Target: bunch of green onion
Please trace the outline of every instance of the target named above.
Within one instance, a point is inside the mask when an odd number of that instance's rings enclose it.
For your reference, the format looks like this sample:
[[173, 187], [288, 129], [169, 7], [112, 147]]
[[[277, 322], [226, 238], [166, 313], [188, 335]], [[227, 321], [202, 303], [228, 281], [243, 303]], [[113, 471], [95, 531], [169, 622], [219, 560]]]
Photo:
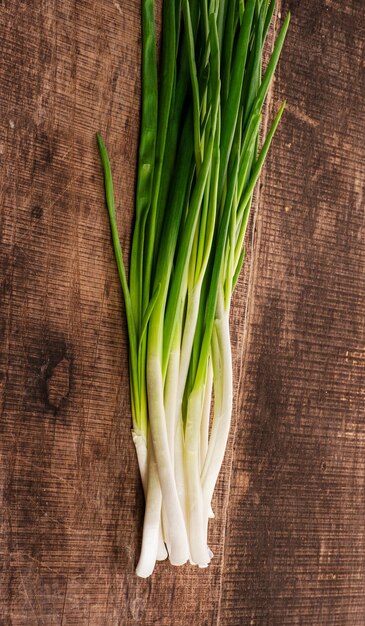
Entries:
[[105, 145], [98, 134], [97, 139], [104, 169], [106, 198], [117, 265], [124, 297], [129, 341], [130, 386], [134, 441], [146, 502], [141, 552], [136, 573], [145, 578], [152, 573], [157, 560], [168, 558], [173, 565], [189, 562], [205, 568], [213, 556], [208, 546], [208, 520], [213, 516], [212, 497], [225, 452], [232, 412], [232, 362], [229, 326], [230, 303], [245, 256], [244, 240], [255, 186], [285, 105], [281, 106], [265, 139], [258, 142], [263, 105], [282, 49], [290, 18], [288, 14], [278, 36], [265, 72], [262, 67], [263, 49], [275, 7], [275, 0], [167, 0], [163, 3], [162, 46], [158, 78], [154, 8], [154, 0], [142, 0], [142, 104], [135, 216], [128, 282], [117, 228], [111, 169]]

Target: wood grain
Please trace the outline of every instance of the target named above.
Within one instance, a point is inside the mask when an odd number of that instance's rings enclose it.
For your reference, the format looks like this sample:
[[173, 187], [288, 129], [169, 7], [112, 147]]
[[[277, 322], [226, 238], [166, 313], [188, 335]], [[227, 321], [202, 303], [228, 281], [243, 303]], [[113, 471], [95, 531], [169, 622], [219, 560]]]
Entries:
[[242, 376], [239, 394], [240, 422], [236, 432], [219, 624], [237, 626], [244, 624], [292, 626], [362, 626], [365, 622], [365, 424], [364, 398], [365, 318], [364, 190], [365, 158], [363, 136], [365, 119], [364, 30], [364, 4], [359, 2], [283, 2], [282, 13], [291, 8], [293, 18], [284, 55], [276, 78], [275, 96], [288, 98], [288, 109], [264, 175], [258, 213]]
[[288, 109], [273, 148], [257, 199], [258, 213], [252, 235], [254, 244], [238, 289], [232, 316], [232, 338], [235, 350], [235, 418], [214, 508], [218, 513], [210, 537], [215, 559], [207, 571], [161, 565], [147, 582], [134, 577], [141, 536], [143, 502], [130, 430], [126, 335], [123, 308], [111, 246], [94, 133], [100, 129], [107, 140], [112, 160], [122, 242], [128, 252], [133, 204], [140, 93], [140, 47], [139, 0], [52, 0], [4, 0], [0, 5], [0, 162], [0, 283], [1, 287], [0, 420], [1, 531], [0, 540], [0, 626], [187, 626], [289, 626], [364, 626], [365, 617], [364, 232], [363, 190], [365, 167], [364, 7], [362, 1], [283, 2], [282, 13], [292, 9], [293, 21], [267, 112], [270, 119], [281, 97], [288, 97]]

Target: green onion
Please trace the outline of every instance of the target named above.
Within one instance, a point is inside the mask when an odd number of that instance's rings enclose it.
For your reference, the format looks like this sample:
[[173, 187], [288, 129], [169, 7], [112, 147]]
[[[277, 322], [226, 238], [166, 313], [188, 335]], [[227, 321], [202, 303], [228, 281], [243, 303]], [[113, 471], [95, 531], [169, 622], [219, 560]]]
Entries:
[[[158, 82], [154, 0], [142, 0], [142, 107], [136, 197], [136, 211], [128, 283], [117, 229], [112, 176], [107, 150], [99, 134], [97, 140], [104, 172], [105, 193], [117, 266], [124, 298], [129, 342], [129, 362], [133, 436], [146, 502], [141, 552], [136, 573], [145, 578], [152, 573], [157, 560], [168, 558], [173, 565], [189, 562], [205, 568], [213, 556], [208, 546], [208, 521], [213, 516], [212, 498], [226, 448], [232, 413], [232, 360], [229, 321], [231, 301], [245, 257], [244, 241], [255, 187], [285, 106], [281, 105], [265, 139], [259, 137], [263, 106], [282, 50], [290, 19], [289, 13], [279, 33], [265, 71], [262, 66], [264, 44], [275, 8], [275, 0], [189, 0], [165, 1], [163, 6], [162, 47]], [[215, 409], [211, 416], [212, 395]]]

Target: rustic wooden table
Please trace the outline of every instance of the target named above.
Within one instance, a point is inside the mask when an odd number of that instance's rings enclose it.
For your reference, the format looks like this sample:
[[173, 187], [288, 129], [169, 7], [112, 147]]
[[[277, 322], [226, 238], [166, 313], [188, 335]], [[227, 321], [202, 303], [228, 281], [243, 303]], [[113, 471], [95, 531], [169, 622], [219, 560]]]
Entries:
[[285, 0], [278, 5], [282, 16], [291, 8], [293, 18], [285, 50], [271, 94], [267, 115], [270, 119], [281, 98], [288, 97], [287, 111], [274, 143], [256, 201], [256, 218], [249, 238], [254, 241], [236, 297], [232, 317], [235, 378], [235, 419], [216, 499], [217, 517], [211, 531], [211, 544], [216, 557], [208, 570], [176, 569], [161, 563], [150, 580], [139, 580], [133, 575], [140, 543], [143, 502], [131, 437], [124, 313], [111, 245], [94, 132], [100, 128], [107, 140], [113, 164], [122, 242], [128, 250], [132, 216], [140, 93], [139, 70], [139, 0], [2, 0], [0, 7], [1, 214], [0, 282], [1, 286], [0, 425], [2, 499], [0, 549], [1, 557], [0, 626], [189, 626], [365, 626], [365, 562], [364, 251], [365, 6], [363, 0]]

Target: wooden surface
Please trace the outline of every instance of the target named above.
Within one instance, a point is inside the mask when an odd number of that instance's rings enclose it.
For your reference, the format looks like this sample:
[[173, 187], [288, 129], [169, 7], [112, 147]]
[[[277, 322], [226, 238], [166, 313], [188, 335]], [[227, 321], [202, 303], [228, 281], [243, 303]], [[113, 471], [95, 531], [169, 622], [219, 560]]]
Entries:
[[269, 118], [285, 96], [289, 103], [257, 194], [254, 245], [239, 286], [232, 315], [235, 375], [235, 417], [215, 506], [217, 514], [210, 536], [215, 558], [209, 570], [177, 569], [162, 563], [149, 581], [137, 580], [134, 572], [141, 536], [143, 502], [131, 437], [125, 323], [103, 197], [101, 171], [93, 132], [101, 129], [107, 141], [114, 170], [121, 238], [127, 250], [130, 236], [139, 111], [139, 0], [3, 0], [0, 4], [0, 191], [1, 213], [0, 283], [1, 287], [0, 426], [1, 533], [0, 538], [0, 626], [217, 626], [365, 626], [365, 571], [364, 250], [365, 10], [363, 0], [285, 0], [279, 7], [283, 16], [290, 7], [293, 20], [268, 109]]

